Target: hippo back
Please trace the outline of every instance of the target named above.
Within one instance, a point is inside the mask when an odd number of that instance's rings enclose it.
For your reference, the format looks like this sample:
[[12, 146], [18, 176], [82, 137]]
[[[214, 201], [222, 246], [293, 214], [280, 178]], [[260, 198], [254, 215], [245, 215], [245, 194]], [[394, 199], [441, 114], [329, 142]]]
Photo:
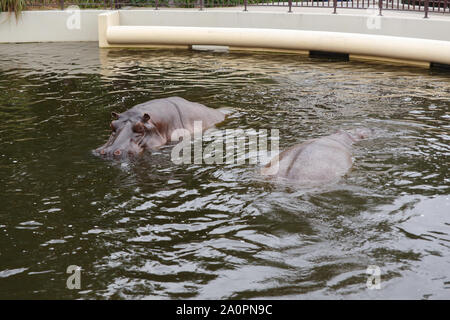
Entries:
[[170, 134], [174, 130], [183, 128], [193, 132], [194, 126], [194, 121], [202, 121], [202, 129], [208, 128], [224, 120], [225, 116], [222, 112], [205, 106], [199, 103], [189, 101], [180, 97], [168, 97], [170, 98], [156, 99], [140, 104], [127, 111], [128, 112], [136, 112], [140, 114], [149, 113], [154, 122], [160, 123], [162, 127], [167, 127], [167, 133]]

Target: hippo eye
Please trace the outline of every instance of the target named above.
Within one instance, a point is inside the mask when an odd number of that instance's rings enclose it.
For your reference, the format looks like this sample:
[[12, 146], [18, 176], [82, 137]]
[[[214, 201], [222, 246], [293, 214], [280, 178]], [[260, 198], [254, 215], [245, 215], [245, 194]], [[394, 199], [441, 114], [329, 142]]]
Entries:
[[137, 133], [141, 133], [140, 134], [144, 133], [145, 130], [143, 125], [140, 123], [136, 123], [133, 127], [133, 131]]
[[110, 126], [113, 132], [117, 131], [116, 130], [112, 123], [110, 123]]

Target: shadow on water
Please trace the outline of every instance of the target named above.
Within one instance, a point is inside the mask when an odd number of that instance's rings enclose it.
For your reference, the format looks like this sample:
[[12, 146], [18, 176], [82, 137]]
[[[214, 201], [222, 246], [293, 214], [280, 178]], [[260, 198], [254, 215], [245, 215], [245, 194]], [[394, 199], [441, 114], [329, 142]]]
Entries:
[[[450, 203], [448, 170], [450, 102], [450, 78], [448, 74], [414, 68], [349, 62], [319, 61], [293, 55], [146, 50], [99, 50], [94, 43], [64, 44], [0, 45], [0, 159], [2, 187], [0, 217], [0, 297], [9, 298], [359, 298], [449, 298]], [[354, 146], [354, 168], [334, 185], [313, 189], [271, 183], [258, 177], [258, 165], [242, 164], [204, 165], [174, 165], [170, 160], [171, 146], [127, 162], [105, 161], [92, 155], [91, 150], [105, 142], [109, 134], [110, 111], [123, 112], [139, 102], [176, 95], [216, 108], [230, 109], [235, 111], [219, 129], [280, 129], [280, 149], [302, 141], [358, 126], [375, 128], [375, 136]], [[78, 291], [65, 288], [68, 265], [82, 266], [82, 288]], [[381, 290], [367, 290], [368, 265], [380, 266], [382, 274]]]

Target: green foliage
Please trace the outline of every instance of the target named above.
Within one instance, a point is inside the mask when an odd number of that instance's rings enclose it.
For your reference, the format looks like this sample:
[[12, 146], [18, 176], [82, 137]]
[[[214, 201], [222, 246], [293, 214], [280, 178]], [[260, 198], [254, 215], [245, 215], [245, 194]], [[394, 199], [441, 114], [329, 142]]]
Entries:
[[106, 2], [101, 0], [68, 0], [70, 1], [66, 1], [66, 3], [70, 3], [70, 5], [77, 5], [81, 8], [87, 9], [92, 8], [108, 8], [111, 4], [111, 0], [107, 0]]
[[[409, 6], [411, 7], [415, 6], [416, 7], [420, 6], [422, 10], [425, 6], [425, 0], [401, 0], [401, 2], [405, 7]], [[429, 0], [429, 8], [433, 8], [434, 7], [439, 8], [437, 7], [444, 8], [446, 4], [444, 0]], [[448, 7], [449, 9], [450, 7], [450, 0], [447, 5]]]
[[[140, 6], [147, 6], [154, 7], [157, 1], [158, 7], [167, 7], [190, 8], [200, 7], [200, 0], [119, 0], [123, 5]], [[203, 0], [203, 7], [229, 7], [243, 5], [245, 1], [243, 0]], [[248, 4], [265, 3], [269, 3], [274, 0], [247, 0]]]
[[21, 12], [24, 10], [25, 6], [25, 0], [0, 0], [0, 12], [7, 12], [12, 13], [13, 11], [16, 17], [17, 18], [18, 18]]

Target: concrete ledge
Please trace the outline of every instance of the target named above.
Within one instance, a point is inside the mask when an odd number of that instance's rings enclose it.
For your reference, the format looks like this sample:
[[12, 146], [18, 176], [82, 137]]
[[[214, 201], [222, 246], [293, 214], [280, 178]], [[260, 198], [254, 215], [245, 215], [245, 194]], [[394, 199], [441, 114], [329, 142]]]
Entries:
[[[242, 12], [242, 8], [216, 9], [208, 9], [201, 12], [197, 9], [159, 10], [148, 9], [142, 10], [119, 10], [120, 25], [135, 26], [165, 26], [247, 28], [281, 29], [322, 31], [379, 35], [450, 41], [450, 15], [432, 16], [428, 19], [423, 19], [422, 15], [409, 12], [400, 12], [386, 11], [382, 17], [368, 16], [366, 10], [342, 10], [336, 15], [331, 14], [329, 8], [301, 8], [300, 12], [286, 13], [286, 8], [270, 7], [272, 8], [253, 7], [247, 12]], [[77, 12], [68, 10], [32, 11], [24, 11], [17, 22], [14, 16], [6, 13], [0, 13], [0, 43], [75, 41], [98, 41], [98, 15], [102, 13], [115, 12], [108, 10], [93, 10], [84, 9]], [[69, 28], [70, 19], [79, 14], [79, 28]], [[256, 10], [268, 9], [263, 11]]]
[[287, 7], [269, 7], [264, 11], [256, 11], [265, 7], [252, 7], [245, 13], [240, 8], [220, 9], [208, 9], [201, 11], [188, 9], [168, 10], [119, 10], [120, 25], [135, 26], [164, 26], [246, 28], [283, 29], [340, 32], [418, 38], [450, 41], [450, 16], [434, 16], [424, 20], [421, 12], [419, 15], [408, 12], [392, 12], [393, 16], [388, 10], [382, 16], [368, 15], [366, 10], [355, 10], [350, 14], [344, 9], [337, 14], [331, 14], [332, 8], [311, 8], [306, 13], [306, 8], [296, 8], [294, 13], [287, 13]]
[[[5, 13], [0, 13], [0, 43], [16, 43], [39, 42], [56, 42], [79, 41], [98, 41], [98, 17], [99, 13], [108, 12], [105, 10], [83, 10], [76, 12], [56, 10], [48, 11], [23, 11], [18, 20], [12, 15]], [[79, 15], [79, 25], [73, 24], [77, 14]]]
[[[350, 59], [379, 59], [394, 63], [403, 62], [429, 66], [429, 63], [449, 65], [449, 55], [448, 46], [450, 39], [450, 16], [442, 15], [434, 15], [429, 19], [423, 19], [422, 15], [406, 12], [386, 12], [383, 17], [373, 16], [364, 11], [341, 11], [336, 15], [331, 14], [329, 8], [322, 9], [318, 8], [302, 8], [301, 12], [286, 13], [284, 8], [270, 8], [260, 12], [255, 8], [248, 12], [242, 12], [242, 8], [230, 8], [226, 9], [210, 9], [199, 11], [195, 9], [127, 10], [114, 11], [100, 10], [62, 11], [58, 10], [44, 11], [25, 11], [17, 22], [14, 17], [4, 13], [0, 13], [0, 43], [75, 41], [99, 41], [99, 46], [104, 48], [121, 47], [142, 47], [187, 48], [196, 44], [228, 46], [232, 50], [258, 50], [309, 54], [309, 50], [326, 51], [349, 54]], [[75, 28], [71, 21], [78, 16], [80, 25]]]
[[368, 57], [378, 57], [427, 64], [431, 63], [450, 64], [450, 41], [424, 39], [418, 38], [353, 33], [322, 31], [266, 28], [240, 28], [176, 26], [159, 26], [119, 25], [123, 20], [121, 14], [117, 11], [99, 15], [99, 42], [101, 47], [112, 47], [116, 46], [127, 47], [153, 45], [173, 45], [177, 46], [208, 45], [227, 46], [245, 48], [264, 48], [268, 49], [322, 51]]

